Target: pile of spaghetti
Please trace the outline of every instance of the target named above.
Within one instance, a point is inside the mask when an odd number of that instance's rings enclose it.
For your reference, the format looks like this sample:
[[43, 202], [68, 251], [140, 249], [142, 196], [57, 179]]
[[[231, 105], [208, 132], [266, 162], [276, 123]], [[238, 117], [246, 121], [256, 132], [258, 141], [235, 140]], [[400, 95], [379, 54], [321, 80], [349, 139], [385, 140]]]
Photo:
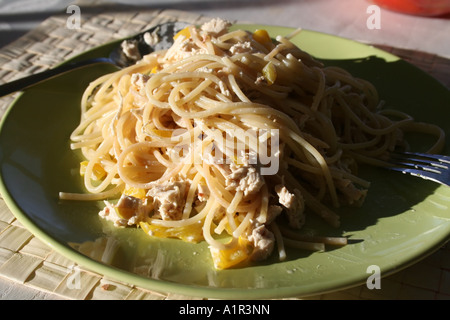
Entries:
[[134, 65], [101, 77], [90, 84], [83, 95], [81, 122], [71, 135], [72, 149], [80, 149], [85, 159], [81, 164], [81, 172], [87, 192], [83, 194], [61, 192], [60, 199], [104, 201], [106, 207], [98, 214], [118, 227], [135, 226], [152, 236], [175, 238], [193, 242], [207, 241], [215, 268], [224, 269], [266, 259], [277, 250], [281, 261], [286, 257], [285, 246], [323, 251], [325, 244], [345, 245], [345, 238], [301, 236], [299, 230], [304, 224], [308, 214], [317, 214], [332, 226], [339, 226], [339, 218], [334, 207], [362, 205], [370, 183], [357, 176], [357, 164], [361, 162], [373, 163], [384, 160], [396, 147], [404, 147], [404, 130], [416, 129], [422, 126], [407, 115], [383, 109], [376, 90], [369, 82], [356, 78], [341, 68], [324, 66], [290, 41], [292, 35], [271, 39], [265, 30], [247, 31], [242, 30], [230, 31], [230, 24], [219, 18], [200, 26], [189, 26], [177, 33], [171, 48], [146, 55]]

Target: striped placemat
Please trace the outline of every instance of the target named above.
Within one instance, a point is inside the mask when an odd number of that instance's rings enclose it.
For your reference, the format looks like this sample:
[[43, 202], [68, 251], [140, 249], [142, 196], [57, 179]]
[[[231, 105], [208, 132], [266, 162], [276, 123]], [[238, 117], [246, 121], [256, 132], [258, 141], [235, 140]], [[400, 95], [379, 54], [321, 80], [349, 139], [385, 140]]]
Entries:
[[[210, 17], [174, 10], [136, 10], [132, 8], [125, 10], [108, 10], [108, 7], [97, 7], [83, 11], [81, 17], [82, 29], [74, 30], [67, 27], [67, 14], [56, 15], [47, 19], [35, 29], [4, 48], [0, 49], [0, 82], [5, 82], [46, 69], [88, 49], [109, 41], [131, 35], [162, 22], [180, 20], [195, 23], [207, 22]], [[191, 299], [193, 298], [170, 293], [153, 292], [133, 285], [116, 281], [82, 268], [76, 269], [83, 282], [83, 288], [72, 291], [70, 283], [75, 264], [59, 254], [35, 237], [19, 223], [0, 198], [0, 276], [24, 286], [55, 294], [65, 299]], [[447, 245], [420, 262], [383, 280], [381, 289], [371, 290], [365, 285], [331, 293], [305, 298], [313, 299], [450, 299], [450, 246]], [[450, 60], [426, 53], [380, 46], [383, 49], [395, 54], [425, 70], [450, 87]], [[0, 99], [0, 117], [15, 98], [15, 93]], [[209, 297], [199, 297], [205, 299]]]

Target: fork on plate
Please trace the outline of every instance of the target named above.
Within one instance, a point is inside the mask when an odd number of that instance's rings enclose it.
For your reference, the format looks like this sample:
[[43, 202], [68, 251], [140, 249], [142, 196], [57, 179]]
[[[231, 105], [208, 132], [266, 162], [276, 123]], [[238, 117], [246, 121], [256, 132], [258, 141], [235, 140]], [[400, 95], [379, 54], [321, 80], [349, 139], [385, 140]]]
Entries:
[[[122, 46], [122, 42], [134, 43], [139, 51], [139, 57], [154, 51], [159, 50], [168, 49], [172, 44], [174, 35], [180, 30], [187, 26], [189, 23], [177, 21], [175, 22], [168, 22], [160, 24], [133, 36], [120, 40], [115, 41], [110, 53], [106, 56], [96, 57], [84, 60], [78, 60], [71, 62], [61, 64], [53, 68], [15, 80], [0, 85], [0, 97], [22, 90], [48, 79], [75, 69], [95, 64], [104, 63], [113, 65], [119, 68], [124, 68], [137, 62], [136, 58], [131, 58], [126, 55]], [[146, 41], [146, 34], [151, 34], [157, 37], [157, 41], [153, 43]]]
[[384, 167], [387, 169], [397, 171], [419, 177], [424, 179], [429, 180], [445, 185], [450, 186], [450, 156], [433, 154], [412, 152], [398, 152], [396, 153], [392, 153], [388, 162], [389, 164]]

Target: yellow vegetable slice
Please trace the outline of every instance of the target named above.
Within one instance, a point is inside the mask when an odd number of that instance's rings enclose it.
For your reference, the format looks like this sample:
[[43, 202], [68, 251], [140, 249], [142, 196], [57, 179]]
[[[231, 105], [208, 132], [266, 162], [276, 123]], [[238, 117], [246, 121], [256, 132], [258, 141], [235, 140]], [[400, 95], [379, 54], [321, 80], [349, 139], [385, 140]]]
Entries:
[[175, 41], [179, 36], [183, 36], [187, 39], [191, 37], [190, 32], [188, 27], [185, 28], [181, 30], [176, 34], [175, 35], [173, 38]]
[[176, 227], [172, 228], [151, 224], [147, 222], [140, 222], [140, 226], [142, 230], [151, 236], [162, 238], [177, 238], [188, 242], [197, 243], [204, 240], [203, 233], [202, 229], [203, 223], [198, 222], [184, 227]]
[[152, 74], [156, 74], [159, 70], [158, 66], [154, 66], [151, 71], [150, 73]]
[[237, 244], [233, 247], [229, 249], [222, 250], [215, 248], [211, 247], [210, 250], [214, 265], [216, 269], [227, 269], [245, 261], [249, 260], [250, 256], [252, 250], [248, 240], [241, 237], [239, 237]]
[[142, 200], [144, 200], [146, 197], [146, 190], [142, 188], [138, 188], [129, 186], [126, 186], [123, 192], [126, 195], [141, 199]]
[[267, 46], [272, 43], [272, 41], [267, 31], [263, 29], [257, 29], [252, 35], [254, 40], [265, 46]]
[[268, 84], [271, 85], [276, 81], [277, 75], [276, 69], [275, 65], [271, 62], [268, 62], [264, 68], [263, 67], [262, 73]]
[[[100, 163], [95, 163], [93, 167], [93, 174], [95, 178], [95, 179], [99, 180], [103, 179], [106, 175], [106, 172]], [[89, 162], [87, 161], [82, 161], [80, 164], [80, 175], [83, 176], [84, 176]]]

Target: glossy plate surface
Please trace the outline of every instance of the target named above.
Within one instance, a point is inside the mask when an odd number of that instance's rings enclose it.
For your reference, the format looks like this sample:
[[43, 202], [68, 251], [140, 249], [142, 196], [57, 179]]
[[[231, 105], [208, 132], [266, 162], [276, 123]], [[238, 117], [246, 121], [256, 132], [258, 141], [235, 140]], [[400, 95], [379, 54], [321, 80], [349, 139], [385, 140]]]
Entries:
[[[239, 269], [218, 271], [213, 269], [207, 246], [203, 243], [194, 245], [177, 240], [152, 239], [137, 229], [114, 229], [96, 215], [102, 203], [61, 202], [58, 198], [58, 191], [83, 191], [78, 172], [80, 157], [69, 149], [69, 135], [77, 124], [80, 116], [79, 103], [83, 91], [90, 81], [115, 69], [105, 65], [98, 65], [71, 72], [47, 81], [28, 90], [15, 101], [3, 118], [0, 134], [0, 158], [1, 192], [7, 204], [19, 221], [35, 235], [66, 257], [83, 266], [106, 276], [152, 290], [210, 298], [254, 299], [313, 295], [345, 288], [365, 283], [369, 275], [368, 266], [377, 265], [385, 276], [409, 266], [434, 251], [447, 241], [450, 233], [450, 189], [416, 178], [372, 168], [361, 168], [361, 176], [373, 182], [366, 202], [361, 209], [341, 209], [342, 227], [336, 231], [311, 218], [306, 228], [325, 235], [340, 235], [349, 237], [349, 245], [339, 248], [327, 248], [326, 252], [317, 253], [289, 250], [287, 261], [279, 262], [276, 257], [259, 265]], [[448, 133], [447, 108], [450, 103], [450, 91], [425, 73], [392, 55], [367, 45], [329, 35], [305, 30], [292, 39], [295, 43], [327, 64], [345, 68], [355, 75], [373, 81], [388, 106], [403, 110], [420, 120], [439, 124]], [[111, 265], [99, 262], [87, 254], [94, 244], [100, 249], [106, 239], [115, 239], [118, 252]], [[233, 26], [253, 30], [264, 27], [274, 36], [293, 32], [289, 28], [255, 25]], [[108, 44], [81, 55], [78, 59], [105, 54], [112, 47]], [[426, 147], [427, 139], [414, 139], [418, 149]]]

